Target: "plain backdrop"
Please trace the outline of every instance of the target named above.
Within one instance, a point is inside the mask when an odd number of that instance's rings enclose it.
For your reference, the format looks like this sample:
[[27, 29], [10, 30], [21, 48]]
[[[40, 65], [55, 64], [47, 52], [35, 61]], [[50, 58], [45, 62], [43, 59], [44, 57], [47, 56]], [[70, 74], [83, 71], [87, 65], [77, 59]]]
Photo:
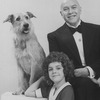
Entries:
[[[11, 25], [12, 27], [11, 23], [7, 22], [8, 23], [3, 23], [3, 22], [7, 17], [10, 14], [21, 12], [25, 12], [29, 11], [33, 13], [37, 18], [33, 18], [32, 21], [34, 25], [34, 27], [35, 33], [47, 56], [49, 52], [48, 47], [47, 34], [55, 30], [62, 25], [63, 25], [64, 21], [60, 14], [60, 4], [62, 0], [0, 0], [0, 95], [5, 92], [10, 91], [14, 91], [17, 87], [17, 82], [18, 84], [17, 77], [17, 67], [16, 60], [14, 56], [14, 50], [13, 41], [14, 33], [12, 32]], [[78, 0], [82, 8], [82, 12], [81, 17], [84, 21], [97, 24], [100, 24], [100, 0]]]

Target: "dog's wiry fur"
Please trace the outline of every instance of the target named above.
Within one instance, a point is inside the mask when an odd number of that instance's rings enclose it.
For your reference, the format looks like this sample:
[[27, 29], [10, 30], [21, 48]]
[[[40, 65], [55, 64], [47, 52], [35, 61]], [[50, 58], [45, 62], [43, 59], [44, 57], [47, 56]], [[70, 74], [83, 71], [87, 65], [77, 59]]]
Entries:
[[29, 20], [33, 17], [35, 17], [32, 13], [28, 12], [24, 14], [22, 14], [22, 13], [14, 15], [14, 14], [8, 16], [6, 20], [3, 22], [7, 22], [7, 21], [12, 23], [13, 28], [13, 32], [16, 34], [16, 38], [14, 39], [15, 49], [15, 55], [17, 60], [18, 68], [18, 79], [19, 79], [18, 81], [19, 85], [17, 86], [19, 86], [18, 90], [13, 94], [20, 94], [24, 92], [25, 92], [26, 89], [42, 75], [42, 70], [41, 66], [43, 61], [45, 57], [45, 53], [44, 53], [43, 49], [39, 43], [34, 33], [34, 29], [33, 29], [31, 20]]

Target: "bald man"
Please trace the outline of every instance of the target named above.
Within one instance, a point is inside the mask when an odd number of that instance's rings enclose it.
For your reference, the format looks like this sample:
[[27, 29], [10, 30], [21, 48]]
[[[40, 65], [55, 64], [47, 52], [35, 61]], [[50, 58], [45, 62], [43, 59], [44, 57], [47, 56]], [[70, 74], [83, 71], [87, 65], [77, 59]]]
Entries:
[[59, 28], [53, 32], [48, 34], [47, 37], [48, 37], [49, 47], [50, 52], [55, 51], [63, 52], [68, 55], [71, 60], [72, 60], [74, 65], [75, 65], [74, 76], [75, 76], [71, 81], [75, 91], [75, 100], [100, 100], [100, 96], [99, 98], [100, 92], [99, 85], [94, 83], [91, 79], [96, 78], [98, 78], [100, 75], [100, 25], [96, 25], [89, 23], [84, 22], [80, 19], [81, 9], [81, 8], [77, 0], [64, 0], [61, 5], [61, 7], [60, 11], [61, 15], [65, 21], [64, 25]]

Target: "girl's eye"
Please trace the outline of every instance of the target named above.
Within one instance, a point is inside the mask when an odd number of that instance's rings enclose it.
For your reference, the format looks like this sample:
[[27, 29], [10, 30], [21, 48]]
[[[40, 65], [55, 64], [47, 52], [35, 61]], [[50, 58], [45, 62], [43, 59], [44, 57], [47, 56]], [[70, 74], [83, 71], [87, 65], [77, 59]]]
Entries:
[[49, 67], [48, 71], [52, 71], [54, 69], [50, 68]]
[[59, 67], [55, 69], [59, 70], [62, 68]]

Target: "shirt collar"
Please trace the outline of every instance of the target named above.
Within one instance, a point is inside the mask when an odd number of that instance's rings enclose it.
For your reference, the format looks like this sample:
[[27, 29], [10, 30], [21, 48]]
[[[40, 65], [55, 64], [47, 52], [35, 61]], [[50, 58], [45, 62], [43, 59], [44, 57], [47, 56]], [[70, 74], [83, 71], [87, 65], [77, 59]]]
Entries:
[[81, 24], [81, 20], [80, 19], [76, 27], [73, 26], [66, 22], [66, 23], [69, 27], [76, 28]]

